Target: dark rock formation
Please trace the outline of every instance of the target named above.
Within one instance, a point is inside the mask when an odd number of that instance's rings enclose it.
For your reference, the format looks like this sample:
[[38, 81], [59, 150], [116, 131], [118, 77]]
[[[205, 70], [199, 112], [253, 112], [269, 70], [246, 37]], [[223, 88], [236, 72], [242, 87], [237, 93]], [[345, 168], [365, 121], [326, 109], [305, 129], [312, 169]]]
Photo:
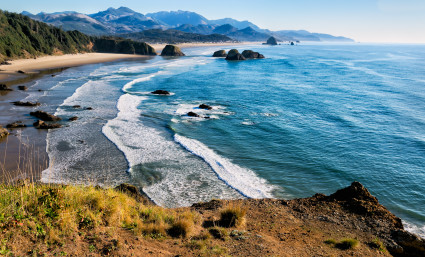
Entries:
[[33, 123], [34, 127], [38, 129], [51, 129], [60, 128], [63, 126], [61, 125], [56, 123], [50, 124], [43, 121], [41, 120], [36, 121], [38, 122]]
[[17, 73], [24, 74], [25, 74], [25, 72], [21, 70], [18, 70]]
[[43, 111], [38, 111], [34, 112], [31, 112], [30, 115], [35, 117], [41, 120], [46, 121], [57, 121], [61, 120], [61, 118]]
[[75, 105], [73, 106], [72, 107], [72, 108], [77, 109], [81, 108], [81, 106], [79, 105]]
[[275, 37], [270, 37], [267, 41], [267, 43], [265, 44], [272, 45], [278, 45], [277, 41]]
[[151, 94], [162, 95], [170, 95], [170, 92], [169, 92], [165, 90], [156, 90], [150, 93], [153, 93]]
[[74, 121], [78, 120], [78, 117], [76, 116], [74, 116], [68, 119], [70, 121]]
[[143, 55], [157, 55], [154, 48], [146, 43], [133, 41], [131, 40], [115, 38], [108, 38], [98, 38], [94, 40], [94, 45], [93, 49], [95, 52], [108, 53], [136, 54]]
[[261, 54], [257, 52], [255, 52], [251, 50], [244, 50], [242, 53], [243, 56], [247, 59], [261, 59], [265, 57]]
[[292, 46], [296, 44], [293, 42], [291, 42], [290, 45], [292, 45]]
[[201, 117], [196, 113], [192, 112], [188, 112], [187, 115], [190, 117]]
[[166, 45], [164, 49], [162, 50], [161, 55], [162, 56], [185, 56], [185, 54], [181, 51], [179, 47], [172, 45]]
[[31, 107], [38, 106], [41, 104], [38, 102], [25, 102], [17, 101], [12, 103], [16, 106], [22, 106]]
[[226, 60], [246, 60], [246, 58], [242, 55], [241, 55], [237, 49], [233, 49], [231, 50], [230, 50], [226, 58]]
[[12, 128], [10, 129], [18, 128], [22, 128], [27, 127], [26, 125], [21, 122], [23, 121], [17, 121], [13, 123], [7, 125], [6, 128]]
[[227, 54], [225, 50], [221, 50], [214, 52], [213, 57], [227, 57]]
[[201, 109], [210, 110], [214, 109], [210, 106], [205, 104], [203, 104], [199, 105], [200, 110]]
[[86, 110], [93, 110], [93, 108], [91, 107], [87, 107]]
[[25, 86], [18, 86], [18, 89], [23, 91], [27, 91], [25, 90], [29, 89]]
[[391, 235], [397, 246], [388, 249], [394, 256], [413, 257], [421, 257], [425, 256], [425, 240], [413, 234], [401, 229], [392, 231]]
[[0, 84], [0, 91], [11, 91], [13, 90], [9, 88], [4, 84]]
[[0, 139], [7, 137], [9, 134], [8, 130], [4, 128], [1, 126], [0, 127]]

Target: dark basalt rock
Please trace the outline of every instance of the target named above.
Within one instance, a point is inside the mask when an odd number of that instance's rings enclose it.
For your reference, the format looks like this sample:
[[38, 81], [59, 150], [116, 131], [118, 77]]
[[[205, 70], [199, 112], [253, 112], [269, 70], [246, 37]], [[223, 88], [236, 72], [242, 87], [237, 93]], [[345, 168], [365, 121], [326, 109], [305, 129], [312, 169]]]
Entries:
[[413, 257], [421, 257], [425, 256], [425, 240], [409, 232], [399, 229], [400, 230], [395, 230], [391, 232], [391, 237], [396, 243], [399, 247], [394, 247], [388, 249], [394, 256]]
[[87, 107], [86, 110], [93, 110], [93, 108], [91, 107]]
[[1, 126], [0, 127], [0, 139], [7, 137], [9, 134], [8, 130], [4, 128]]
[[18, 70], [17, 73], [24, 74], [25, 74], [25, 72], [21, 70]]
[[172, 45], [166, 45], [164, 49], [162, 50], [161, 55], [162, 56], [185, 56], [185, 55], [181, 50], [179, 47]]
[[79, 105], [75, 105], [73, 106], [72, 107], [72, 108], [77, 109], [81, 108], [81, 106]]
[[357, 182], [353, 182], [350, 186], [339, 190], [329, 196], [330, 201], [331, 200], [344, 201], [350, 201], [354, 199], [359, 200], [367, 201], [369, 202], [378, 203], [378, 202], [377, 198], [371, 195], [370, 193], [361, 183]]
[[12, 129], [17, 128], [21, 128], [28, 127], [20, 121], [17, 121], [13, 123], [7, 125], [6, 128], [10, 128]]
[[70, 121], [75, 121], [79, 119], [77, 118], [79, 117], [75, 116], [68, 119]]
[[263, 55], [258, 53], [259, 52], [255, 52], [251, 50], [244, 50], [242, 53], [243, 56], [247, 59], [260, 59], [265, 57]]
[[214, 52], [213, 57], [227, 57], [227, 54], [225, 50], [221, 50]]
[[210, 106], [205, 104], [203, 104], [199, 105], [200, 110], [201, 109], [210, 110], [214, 109]]
[[290, 45], [292, 45], [292, 46], [296, 44], [293, 42], [291, 42]]
[[237, 49], [233, 49], [231, 50], [230, 50], [226, 58], [226, 60], [246, 60], [246, 58], [242, 55], [241, 55]]
[[0, 84], [0, 91], [11, 91], [13, 90], [9, 88], [4, 84]]
[[30, 115], [35, 117], [41, 120], [46, 121], [57, 121], [61, 120], [61, 118], [57, 116], [53, 115], [43, 111], [38, 111], [34, 112], [31, 112]]
[[169, 92], [165, 90], [156, 90], [150, 93], [153, 93], [151, 94], [160, 95], [170, 95], [170, 92]]
[[51, 129], [60, 128], [63, 126], [61, 125], [56, 123], [50, 124], [47, 123], [41, 120], [36, 121], [38, 122], [33, 123], [34, 127], [38, 129]]
[[18, 86], [18, 89], [23, 91], [27, 91], [25, 90], [29, 89], [25, 86]]
[[201, 117], [196, 113], [192, 112], [188, 112], [187, 115], [190, 117]]
[[16, 106], [22, 106], [31, 107], [38, 106], [41, 104], [38, 102], [25, 102], [17, 101], [12, 103]]
[[275, 37], [270, 37], [267, 41], [267, 43], [265, 44], [272, 45], [278, 45], [277, 41]]

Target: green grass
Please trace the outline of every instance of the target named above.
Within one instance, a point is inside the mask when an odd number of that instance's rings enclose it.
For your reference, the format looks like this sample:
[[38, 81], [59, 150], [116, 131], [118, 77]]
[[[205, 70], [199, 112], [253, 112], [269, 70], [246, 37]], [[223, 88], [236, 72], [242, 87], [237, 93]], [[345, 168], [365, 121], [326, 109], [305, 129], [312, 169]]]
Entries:
[[331, 245], [337, 248], [343, 250], [347, 250], [354, 249], [359, 246], [359, 241], [355, 239], [350, 238], [348, 239], [344, 239], [338, 242], [337, 241], [333, 239], [329, 239], [323, 242], [326, 244]]

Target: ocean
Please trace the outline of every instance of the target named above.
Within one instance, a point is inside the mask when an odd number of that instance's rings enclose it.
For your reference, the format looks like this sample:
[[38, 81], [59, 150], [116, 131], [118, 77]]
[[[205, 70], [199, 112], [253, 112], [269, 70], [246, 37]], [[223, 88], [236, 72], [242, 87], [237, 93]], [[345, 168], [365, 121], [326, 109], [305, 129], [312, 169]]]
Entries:
[[[425, 45], [326, 44], [300, 44], [295, 46], [283, 45], [276, 46], [242, 45], [236, 47], [240, 52], [246, 48], [265, 54], [265, 59], [231, 62], [210, 56], [222, 46], [183, 49], [187, 56], [176, 58], [155, 57], [141, 61], [128, 61], [91, 65], [68, 69], [54, 77], [45, 77], [30, 84], [33, 89], [25, 100], [47, 103], [40, 108], [66, 118], [78, 116], [78, 121], [64, 122], [65, 128], [50, 131], [47, 136], [47, 150], [51, 166], [42, 173], [42, 181], [47, 182], [111, 185], [127, 182], [139, 186], [157, 204], [167, 207], [187, 206], [197, 202], [220, 198], [263, 198], [272, 197], [289, 199], [311, 196], [316, 193], [330, 194], [354, 181], [359, 181], [391, 211], [402, 218], [407, 229], [425, 238]], [[158, 89], [170, 91], [170, 96], [153, 95], [149, 93]], [[212, 110], [199, 109], [200, 103], [212, 106]], [[188, 117], [189, 111], [197, 113], [201, 117]]]

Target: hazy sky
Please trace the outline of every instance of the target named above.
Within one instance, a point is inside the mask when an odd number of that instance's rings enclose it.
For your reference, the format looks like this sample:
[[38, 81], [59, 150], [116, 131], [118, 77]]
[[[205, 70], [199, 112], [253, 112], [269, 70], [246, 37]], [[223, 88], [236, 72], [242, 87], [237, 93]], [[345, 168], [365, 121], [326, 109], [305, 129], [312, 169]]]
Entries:
[[177, 10], [185, 10], [197, 12], [209, 19], [215, 19], [229, 17], [241, 20], [248, 20], [263, 28], [274, 30], [291, 29], [304, 29], [314, 32], [320, 32], [349, 37], [361, 42], [390, 42], [425, 43], [425, 0], [262, 0], [157, 0], [73, 0], [69, 1], [47, 0], [1, 0], [0, 9], [17, 12], [27, 11], [37, 13], [42, 11], [49, 12], [54, 12], [71, 10], [88, 14], [93, 13], [113, 7], [125, 6], [144, 14], [151, 12]]

